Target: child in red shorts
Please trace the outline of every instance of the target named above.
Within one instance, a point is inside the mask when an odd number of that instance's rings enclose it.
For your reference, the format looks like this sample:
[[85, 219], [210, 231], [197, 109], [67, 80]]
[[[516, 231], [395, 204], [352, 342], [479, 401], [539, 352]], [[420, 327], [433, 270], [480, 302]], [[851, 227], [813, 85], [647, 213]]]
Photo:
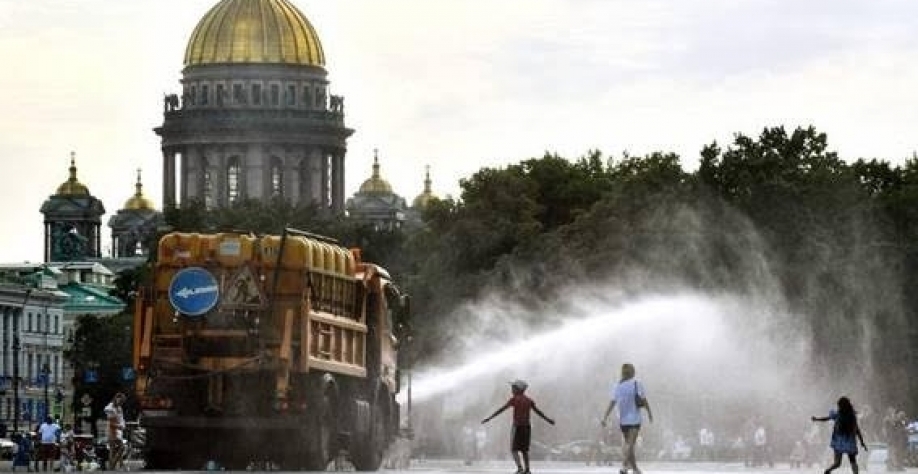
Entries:
[[555, 421], [548, 417], [537, 408], [535, 402], [524, 394], [529, 385], [520, 379], [511, 383], [512, 396], [504, 405], [482, 421], [483, 425], [510, 407], [513, 407], [513, 428], [511, 454], [517, 467], [517, 474], [530, 474], [529, 450], [531, 438], [530, 411], [533, 411], [550, 424], [554, 425]]

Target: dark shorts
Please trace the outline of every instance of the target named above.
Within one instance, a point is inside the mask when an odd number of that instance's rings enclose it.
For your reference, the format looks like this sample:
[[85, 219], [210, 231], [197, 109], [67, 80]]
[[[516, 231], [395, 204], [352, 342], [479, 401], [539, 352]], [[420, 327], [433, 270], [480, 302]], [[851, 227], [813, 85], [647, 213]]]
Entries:
[[641, 426], [641, 425], [637, 424], [639, 425], [620, 425], [620, 428], [623, 434], [623, 435], [628, 436], [633, 432], [634, 432], [635, 437], [640, 430]]
[[531, 437], [531, 426], [527, 425], [521, 426], [514, 426], [512, 433], [512, 451], [528, 452], [530, 447]]
[[55, 444], [49, 444], [43, 443], [39, 445], [37, 452], [37, 458], [40, 460], [53, 460], [58, 457], [57, 448]]

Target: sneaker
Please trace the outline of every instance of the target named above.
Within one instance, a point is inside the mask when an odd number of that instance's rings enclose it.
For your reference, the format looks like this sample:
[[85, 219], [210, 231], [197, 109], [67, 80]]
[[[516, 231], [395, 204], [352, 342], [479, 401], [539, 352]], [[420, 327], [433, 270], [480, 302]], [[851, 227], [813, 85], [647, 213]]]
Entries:
[[628, 474], [628, 473], [627, 469], [623, 469], [625, 468], [619, 470], [619, 474]]
[[522, 468], [518, 468], [516, 472], [516, 474], [525, 474], [525, 472]]

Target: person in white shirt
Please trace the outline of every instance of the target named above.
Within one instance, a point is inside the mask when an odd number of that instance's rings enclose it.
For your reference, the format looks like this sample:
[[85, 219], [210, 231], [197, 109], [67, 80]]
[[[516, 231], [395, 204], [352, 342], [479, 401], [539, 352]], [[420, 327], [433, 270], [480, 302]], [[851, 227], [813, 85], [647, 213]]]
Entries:
[[108, 469], [115, 470], [123, 466], [124, 444], [123, 434], [126, 426], [122, 406], [126, 396], [120, 392], [115, 395], [113, 399], [104, 409], [108, 422], [108, 428], [107, 432], [110, 452], [109, 456]]
[[60, 433], [60, 428], [49, 415], [45, 420], [38, 428], [38, 433], [40, 440], [40, 444], [38, 454], [38, 459], [42, 461], [42, 468], [45, 472], [49, 470], [49, 464], [53, 464], [53, 461], [56, 456], [56, 446], [58, 441], [58, 437]]
[[606, 427], [606, 421], [614, 408], [618, 406], [620, 428], [623, 434], [623, 464], [619, 474], [627, 474], [628, 468], [633, 469], [634, 474], [642, 474], [636, 463], [635, 447], [641, 427], [642, 417], [640, 409], [644, 407], [647, 411], [649, 420], [653, 423], [653, 415], [643, 387], [635, 378], [635, 367], [629, 363], [624, 363], [621, 369], [621, 378], [619, 382], [613, 385], [611, 392], [611, 398], [601, 422], [602, 426]]

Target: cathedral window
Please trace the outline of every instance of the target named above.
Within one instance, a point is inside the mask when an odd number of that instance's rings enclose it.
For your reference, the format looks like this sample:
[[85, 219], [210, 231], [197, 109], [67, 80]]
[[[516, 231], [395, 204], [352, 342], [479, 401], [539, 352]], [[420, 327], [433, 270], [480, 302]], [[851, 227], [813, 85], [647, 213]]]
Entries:
[[229, 203], [235, 203], [240, 199], [241, 177], [241, 169], [238, 157], [231, 157], [227, 169], [226, 180], [227, 198]]
[[252, 85], [252, 104], [258, 106], [262, 105], [262, 85], [257, 83]]
[[312, 104], [312, 97], [311, 90], [309, 86], [304, 86], [303, 89], [302, 104], [306, 107], [310, 107], [310, 104]]
[[315, 98], [316, 100], [315, 104], [317, 108], [318, 107], [322, 109], [326, 109], [326, 105], [325, 88], [318, 88], [316, 92]]
[[208, 85], [204, 84], [201, 87], [200, 103], [203, 107], [204, 106], [208, 105], [209, 93], [209, 89]]
[[310, 187], [311, 185], [311, 176], [308, 165], [308, 159], [304, 158], [300, 163], [298, 172], [299, 176], [299, 196], [300, 203], [309, 204], [312, 200], [312, 195]]
[[288, 107], [292, 107], [296, 105], [296, 92], [295, 85], [291, 85], [293, 84], [287, 86], [285, 97], [285, 102]]
[[222, 107], [224, 102], [225, 88], [223, 84], [217, 84], [216, 86], [215, 103], [217, 107]]
[[195, 106], [197, 99], [197, 87], [193, 85], [190, 89], [190, 96], [191, 104]]
[[270, 105], [275, 106], [280, 106], [280, 88], [278, 84], [271, 84], [270, 89]]
[[278, 197], [283, 196], [283, 171], [281, 159], [277, 157], [272, 157], [270, 170], [271, 186], [271, 197]]
[[233, 84], [233, 102], [237, 105], [245, 105], [246, 101], [244, 86], [243, 84], [238, 84]]
[[207, 158], [202, 158], [202, 187], [203, 201], [206, 209], [212, 209], [215, 207], [213, 186], [213, 179]]

